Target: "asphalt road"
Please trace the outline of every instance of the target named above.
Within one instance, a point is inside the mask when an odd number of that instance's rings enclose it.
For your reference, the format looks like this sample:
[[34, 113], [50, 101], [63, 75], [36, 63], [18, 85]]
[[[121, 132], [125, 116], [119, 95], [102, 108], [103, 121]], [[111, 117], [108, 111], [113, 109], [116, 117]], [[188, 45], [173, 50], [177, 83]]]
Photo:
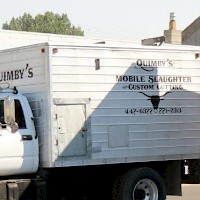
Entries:
[[182, 187], [182, 196], [167, 196], [167, 200], [200, 200], [200, 184], [183, 184]]

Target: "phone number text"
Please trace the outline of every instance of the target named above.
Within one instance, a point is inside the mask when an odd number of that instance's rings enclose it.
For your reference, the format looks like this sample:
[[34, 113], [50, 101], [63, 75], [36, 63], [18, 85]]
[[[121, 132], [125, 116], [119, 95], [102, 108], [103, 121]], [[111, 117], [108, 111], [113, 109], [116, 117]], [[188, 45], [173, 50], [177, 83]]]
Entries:
[[156, 109], [150, 108], [136, 108], [126, 109], [125, 112], [127, 114], [135, 115], [140, 114], [177, 114], [182, 112], [182, 109], [178, 107], [173, 107], [175, 108], [160, 108]]

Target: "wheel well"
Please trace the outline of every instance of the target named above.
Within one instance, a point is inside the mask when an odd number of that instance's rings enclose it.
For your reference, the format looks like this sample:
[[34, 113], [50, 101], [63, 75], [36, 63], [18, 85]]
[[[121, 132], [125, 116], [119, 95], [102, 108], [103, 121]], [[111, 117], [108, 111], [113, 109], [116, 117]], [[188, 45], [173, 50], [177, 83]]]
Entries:
[[[95, 192], [100, 196], [94, 198], [105, 199], [111, 199], [110, 195], [113, 187], [116, 183], [117, 179], [132, 170], [142, 168], [149, 168], [155, 170], [161, 177], [164, 183], [166, 194], [177, 195], [181, 195], [181, 186], [180, 184], [181, 180], [179, 174], [179, 166], [180, 162], [176, 161], [168, 161], [164, 162], [156, 162], [136, 163], [104, 165], [92, 166], [87, 166], [63, 168], [58, 168], [50, 170], [48, 177], [48, 182], [47, 186], [49, 187], [48, 191], [52, 191], [53, 193], [52, 195], [56, 194], [55, 191], [60, 194], [66, 191], [66, 186], [73, 195], [78, 195], [84, 193], [83, 195], [90, 195], [91, 191]], [[63, 194], [64, 198], [70, 199], [67, 194]], [[99, 194], [99, 188], [104, 191], [103, 194]], [[79, 187], [79, 194], [76, 192]], [[61, 184], [63, 180], [66, 184]], [[100, 195], [106, 195], [105, 198]]]

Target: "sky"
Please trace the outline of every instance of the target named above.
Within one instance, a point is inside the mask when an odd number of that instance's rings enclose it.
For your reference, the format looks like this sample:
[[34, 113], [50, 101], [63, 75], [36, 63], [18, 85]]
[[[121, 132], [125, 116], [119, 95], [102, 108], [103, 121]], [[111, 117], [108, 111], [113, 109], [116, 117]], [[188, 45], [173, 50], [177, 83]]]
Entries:
[[56, 14], [67, 14], [69, 19], [74, 26], [80, 26], [84, 32], [86, 37], [125, 40], [130, 40], [135, 41], [153, 37], [162, 36], [164, 31], [168, 29], [169, 25], [169, 17], [171, 12], [174, 12], [178, 31], [179, 30], [183, 30], [193, 22], [197, 18], [200, 16], [200, 5], [199, 0], [191, 0], [187, 1], [179, 0], [98, 0], [33, 0], [5, 0], [0, 8], [0, 29], [7, 20], [8, 24], [12, 18], [22, 16], [25, 12], [30, 14], [34, 17], [38, 14], [43, 14], [47, 11], [51, 11]]

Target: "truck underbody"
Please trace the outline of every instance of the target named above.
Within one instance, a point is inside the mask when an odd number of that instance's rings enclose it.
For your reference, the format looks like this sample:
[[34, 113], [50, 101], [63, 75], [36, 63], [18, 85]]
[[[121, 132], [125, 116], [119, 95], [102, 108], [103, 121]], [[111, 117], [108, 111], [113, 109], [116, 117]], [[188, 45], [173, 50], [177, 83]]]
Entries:
[[[180, 172], [184, 173], [183, 166], [184, 162], [180, 161], [166, 161], [162, 162], [156, 162], [124, 164], [100, 165], [93, 166], [75, 167], [61, 168], [47, 169], [43, 170], [31, 177], [5, 177], [0, 183], [0, 200], [41, 200], [45, 199], [50, 200], [62, 200], [103, 199], [111, 199], [115, 200], [121, 199], [118, 194], [122, 185], [127, 182], [125, 178], [126, 176], [133, 179], [141, 173], [143, 174], [141, 177], [146, 173], [151, 177], [151, 173], [155, 172], [159, 174], [164, 184], [163, 191], [164, 189], [164, 195], [181, 195], [181, 186], [183, 174]], [[142, 193], [139, 194], [139, 199], [143, 199]], [[150, 186], [151, 189], [155, 188]], [[155, 177], [155, 173], [152, 177]], [[145, 178], [140, 180], [146, 180]], [[120, 180], [125, 180], [124, 182]], [[148, 181], [146, 183], [148, 186]]]

